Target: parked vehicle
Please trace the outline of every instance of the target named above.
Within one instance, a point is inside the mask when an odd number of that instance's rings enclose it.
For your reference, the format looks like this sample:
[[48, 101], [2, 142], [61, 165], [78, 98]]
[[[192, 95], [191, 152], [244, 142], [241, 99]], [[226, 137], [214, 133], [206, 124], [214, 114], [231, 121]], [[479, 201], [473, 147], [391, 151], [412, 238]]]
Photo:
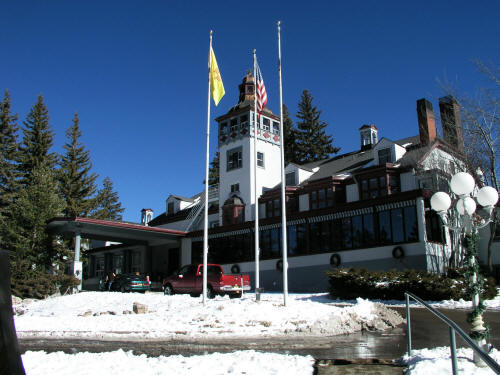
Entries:
[[126, 292], [136, 291], [141, 292], [149, 291], [151, 288], [151, 281], [149, 280], [149, 276], [140, 275], [133, 273], [129, 273], [125, 274], [117, 274], [111, 282], [111, 286], [109, 286], [109, 283], [101, 280], [100, 285], [100, 289], [103, 290]]
[[[250, 290], [250, 279], [249, 275], [237, 274], [224, 274], [222, 267], [217, 264], [207, 264], [207, 298], [213, 298], [217, 295], [228, 295], [232, 298], [241, 298], [242, 292]], [[201, 296], [203, 285], [203, 264], [191, 264], [183, 267], [172, 275], [163, 280], [163, 289], [165, 295], [169, 295], [187, 293], [194, 297]]]

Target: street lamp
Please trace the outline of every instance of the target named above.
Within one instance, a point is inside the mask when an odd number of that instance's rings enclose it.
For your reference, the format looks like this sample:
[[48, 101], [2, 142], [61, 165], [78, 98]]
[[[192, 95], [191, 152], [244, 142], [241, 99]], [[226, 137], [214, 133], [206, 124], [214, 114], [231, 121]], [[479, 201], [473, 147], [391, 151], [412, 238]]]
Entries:
[[[467, 238], [467, 256], [468, 270], [467, 274], [470, 278], [470, 289], [472, 297], [473, 309], [469, 316], [468, 320], [471, 324], [471, 336], [484, 351], [488, 352], [486, 340], [487, 330], [484, 326], [482, 314], [485, 308], [480, 301], [480, 295], [482, 283], [479, 277], [479, 265], [476, 257], [477, 245], [477, 230], [487, 225], [491, 222], [491, 214], [495, 205], [498, 200], [498, 193], [494, 188], [486, 186], [480, 189], [476, 195], [477, 202], [485, 209], [488, 214], [487, 222], [479, 223], [473, 220], [473, 215], [477, 207], [476, 201], [470, 196], [476, 186], [473, 178], [470, 174], [463, 172], [459, 172], [452, 177], [450, 183], [450, 188], [457, 198], [455, 200], [455, 208], [459, 215], [458, 226], [455, 227], [448, 224], [448, 209], [453, 209], [452, 200], [448, 194], [444, 192], [436, 192], [431, 198], [431, 206], [438, 214], [447, 228], [464, 234]], [[474, 353], [474, 362], [478, 365], [484, 365], [478, 356]]]

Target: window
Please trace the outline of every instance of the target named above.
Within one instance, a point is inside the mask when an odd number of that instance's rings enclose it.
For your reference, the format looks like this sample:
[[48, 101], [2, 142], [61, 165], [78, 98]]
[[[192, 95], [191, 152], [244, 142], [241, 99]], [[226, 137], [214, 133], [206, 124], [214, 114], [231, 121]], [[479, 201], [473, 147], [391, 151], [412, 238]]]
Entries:
[[239, 189], [239, 183], [237, 183], [232, 185], [231, 186], [231, 193], [237, 192], [241, 191]]
[[222, 135], [227, 134], [228, 130], [228, 123], [226, 122], [224, 122], [220, 124], [220, 135]]
[[391, 149], [390, 148], [386, 148], [378, 151], [378, 153], [379, 165], [380, 165], [392, 162], [391, 151]]
[[418, 241], [418, 231], [415, 205], [403, 208], [398, 208], [382, 211], [378, 213], [379, 229], [379, 240], [381, 245], [388, 244]]
[[119, 274], [123, 273], [123, 255], [119, 254], [121, 255], [113, 255], [112, 259], [113, 269], [113, 270], [115, 274]]
[[281, 124], [277, 123], [279, 122], [273, 121], [273, 133], [275, 134], [279, 134], [280, 130], [279, 129], [279, 125]]
[[241, 147], [227, 151], [227, 171], [243, 167], [242, 166], [242, 151]]
[[104, 256], [100, 257], [96, 257], [95, 270], [95, 276], [101, 278], [104, 276]]
[[334, 193], [332, 187], [322, 189], [315, 191], [310, 192], [310, 208], [315, 209], [329, 207], [333, 207], [334, 197]]
[[[388, 175], [382, 175], [384, 176], [374, 177], [370, 178], [361, 180], [361, 200], [373, 199], [379, 197], [383, 197], [388, 195], [388, 187], [387, 181]], [[394, 184], [394, 192], [399, 192], [399, 176], [391, 176], [392, 181], [391, 179], [390, 183]]]
[[400, 176], [398, 175], [390, 175], [389, 180], [390, 190], [390, 194], [393, 194], [398, 193], [401, 191], [400, 186]]
[[264, 167], [264, 154], [261, 152], [257, 152], [257, 166], [262, 167]]
[[286, 186], [295, 186], [296, 184], [295, 176], [295, 172], [289, 172], [291, 173], [287, 173], [285, 177], [286, 181]]
[[173, 215], [174, 213], [174, 202], [169, 202], [167, 206], [167, 214], [169, 215]]
[[278, 258], [280, 256], [281, 242], [280, 240], [281, 236], [281, 228], [272, 228], [274, 229], [264, 230], [260, 232], [260, 245], [262, 252], [262, 259]]
[[437, 213], [433, 210], [427, 211], [425, 216], [426, 224], [427, 240], [432, 242], [445, 243], [442, 222], [440, 218]]
[[270, 120], [266, 118], [263, 118], [263, 125], [262, 127], [264, 131], [270, 131]]
[[279, 199], [273, 199], [275, 200], [270, 200], [266, 202], [266, 218], [274, 217], [278, 217], [281, 216], [281, 200]]
[[231, 119], [230, 124], [230, 131], [232, 132], [236, 132], [238, 129], [238, 123], [236, 117], [235, 119]]
[[135, 273], [136, 272], [140, 272], [141, 270], [141, 252], [139, 251], [133, 251], [131, 255], [131, 272]]
[[242, 127], [242, 128], [247, 125], [248, 125], [248, 117], [247, 115], [243, 115], [241, 116], [240, 117], [240, 127]]

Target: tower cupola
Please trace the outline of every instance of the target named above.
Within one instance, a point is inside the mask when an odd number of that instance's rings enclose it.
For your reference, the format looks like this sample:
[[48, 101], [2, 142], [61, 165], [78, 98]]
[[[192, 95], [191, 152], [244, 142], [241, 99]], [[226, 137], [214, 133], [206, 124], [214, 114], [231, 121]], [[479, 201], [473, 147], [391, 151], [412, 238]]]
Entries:
[[378, 144], [378, 130], [376, 126], [372, 124], [373, 125], [364, 125], [359, 129], [360, 133], [361, 141], [361, 151], [366, 150], [372, 148], [377, 142]]
[[254, 78], [252, 74], [249, 70], [239, 86], [239, 99], [238, 103], [241, 103], [248, 100], [249, 101], [254, 101], [255, 83], [255, 82]]

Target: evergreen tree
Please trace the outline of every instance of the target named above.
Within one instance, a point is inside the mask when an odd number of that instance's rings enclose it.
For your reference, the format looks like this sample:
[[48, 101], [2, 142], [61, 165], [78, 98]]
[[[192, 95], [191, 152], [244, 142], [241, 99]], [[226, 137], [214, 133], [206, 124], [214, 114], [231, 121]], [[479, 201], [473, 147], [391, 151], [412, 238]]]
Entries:
[[53, 134], [49, 120], [48, 110], [45, 105], [42, 95], [39, 95], [37, 101], [30, 111], [24, 124], [23, 135], [23, 141], [20, 148], [20, 168], [23, 175], [23, 183], [26, 184], [28, 179], [35, 168], [46, 166], [50, 170], [54, 170], [56, 162], [56, 155], [49, 152], [53, 144]]
[[50, 269], [52, 264], [63, 257], [58, 256], [60, 250], [52, 242], [51, 238], [46, 231], [47, 220], [62, 214], [64, 207], [64, 201], [57, 193], [57, 183], [54, 178], [53, 172], [44, 164], [33, 169], [25, 187], [19, 192], [19, 196], [12, 206], [12, 216], [8, 223], [4, 223], [9, 242], [14, 253], [15, 263], [17, 271], [35, 268], [39, 270]]
[[113, 185], [111, 179], [107, 176], [103, 181], [103, 188], [99, 190], [96, 198], [97, 206], [93, 212], [91, 216], [97, 219], [106, 220], [121, 220], [122, 216], [121, 214], [125, 209], [121, 205], [117, 192], [113, 192]]
[[210, 164], [209, 175], [209, 186], [220, 183], [219, 182], [219, 170], [220, 156], [219, 152], [216, 152], [214, 157]]
[[90, 154], [79, 140], [82, 134], [79, 125], [79, 121], [78, 114], [75, 113], [73, 120], [73, 125], [65, 131], [68, 142], [64, 145], [65, 154], [60, 157], [59, 182], [60, 191], [62, 196], [66, 201], [65, 216], [75, 217], [78, 216], [87, 216], [93, 207], [95, 202], [92, 197], [96, 191], [96, 187], [95, 183], [97, 176], [95, 173], [91, 173], [92, 164], [90, 160]]
[[296, 144], [296, 130], [290, 117], [289, 112], [287, 106], [283, 103], [283, 135], [285, 143], [284, 154], [285, 161], [285, 165], [291, 163], [298, 163], [298, 152]]
[[16, 122], [18, 116], [11, 113], [11, 103], [9, 91], [5, 89], [5, 95], [3, 100], [0, 104], [0, 217], [10, 216], [10, 211], [9, 206], [12, 204], [19, 189], [18, 177], [19, 177], [17, 162], [19, 155], [19, 146], [17, 134], [18, 128]]
[[313, 98], [308, 90], [304, 90], [299, 105], [299, 110], [297, 114], [298, 121], [297, 124], [296, 141], [298, 160], [299, 163], [306, 163], [325, 159], [329, 158], [331, 154], [336, 153], [341, 149], [332, 146], [333, 139], [332, 136], [327, 135], [325, 131], [327, 124], [320, 119], [321, 111], [317, 107], [312, 105]]

